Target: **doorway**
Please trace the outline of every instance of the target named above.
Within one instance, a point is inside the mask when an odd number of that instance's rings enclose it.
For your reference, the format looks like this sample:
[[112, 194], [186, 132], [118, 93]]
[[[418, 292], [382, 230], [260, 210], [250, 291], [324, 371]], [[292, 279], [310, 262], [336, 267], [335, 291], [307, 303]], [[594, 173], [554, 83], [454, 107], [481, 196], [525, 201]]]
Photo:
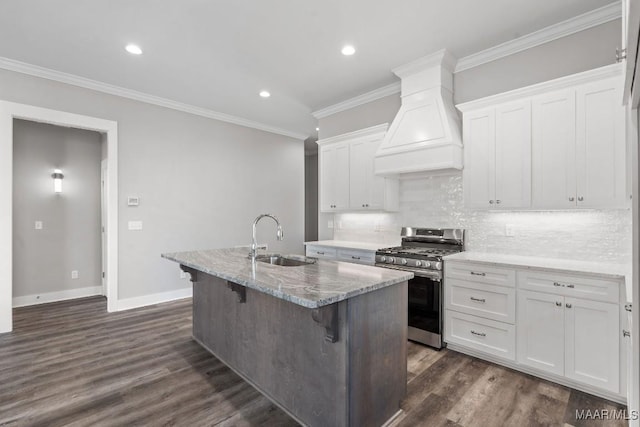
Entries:
[[14, 118], [35, 122], [100, 132], [105, 135], [106, 180], [105, 185], [106, 218], [105, 225], [106, 247], [105, 256], [107, 264], [104, 278], [106, 291], [108, 312], [117, 310], [118, 279], [118, 249], [117, 176], [117, 122], [22, 104], [0, 101], [0, 333], [12, 331], [13, 239], [13, 139]]

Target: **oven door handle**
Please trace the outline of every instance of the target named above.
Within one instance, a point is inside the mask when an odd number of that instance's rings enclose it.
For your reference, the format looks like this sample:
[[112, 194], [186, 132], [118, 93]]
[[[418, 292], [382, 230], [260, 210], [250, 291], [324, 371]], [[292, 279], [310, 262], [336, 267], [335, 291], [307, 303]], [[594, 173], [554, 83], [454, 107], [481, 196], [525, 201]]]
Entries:
[[382, 264], [375, 264], [376, 267], [386, 268], [401, 271], [413, 273], [417, 277], [421, 277], [430, 279], [434, 281], [440, 282], [442, 280], [442, 276], [440, 272], [430, 271], [424, 271], [416, 269], [409, 268], [403, 267], [398, 267], [390, 265]]

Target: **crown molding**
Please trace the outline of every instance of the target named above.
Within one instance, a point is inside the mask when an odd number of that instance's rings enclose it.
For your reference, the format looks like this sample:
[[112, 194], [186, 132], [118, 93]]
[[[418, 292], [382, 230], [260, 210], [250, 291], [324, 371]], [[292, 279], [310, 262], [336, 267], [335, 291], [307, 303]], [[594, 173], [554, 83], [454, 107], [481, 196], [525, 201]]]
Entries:
[[368, 138], [374, 136], [383, 136], [386, 132], [389, 126], [388, 122], [381, 124], [362, 129], [347, 133], [331, 137], [316, 141], [317, 145], [324, 145], [342, 142], [347, 141], [351, 141], [357, 139], [364, 138]]
[[454, 70], [457, 60], [454, 56], [445, 49], [442, 49], [434, 53], [417, 59], [407, 64], [395, 68], [391, 71], [400, 78], [404, 78], [433, 67], [438, 66], [450, 71]]
[[469, 111], [481, 109], [531, 96], [539, 95], [545, 93], [595, 81], [608, 78], [621, 77], [623, 73], [623, 63], [617, 63], [579, 73], [566, 76], [502, 93], [456, 105], [457, 109], [464, 113]]
[[363, 94], [346, 100], [313, 112], [311, 113], [316, 119], [320, 119], [373, 101], [400, 92], [400, 81], [388, 85]]
[[459, 59], [455, 68], [454, 72], [459, 72], [517, 53], [590, 28], [622, 17], [622, 7], [620, 1], [616, 1], [605, 6], [585, 13], [518, 38], [495, 46]]
[[212, 119], [289, 137], [304, 140], [309, 136], [240, 117], [235, 116], [152, 95], [98, 81], [67, 73], [3, 57], [0, 57], [0, 69], [3, 69], [63, 83], [137, 101]]

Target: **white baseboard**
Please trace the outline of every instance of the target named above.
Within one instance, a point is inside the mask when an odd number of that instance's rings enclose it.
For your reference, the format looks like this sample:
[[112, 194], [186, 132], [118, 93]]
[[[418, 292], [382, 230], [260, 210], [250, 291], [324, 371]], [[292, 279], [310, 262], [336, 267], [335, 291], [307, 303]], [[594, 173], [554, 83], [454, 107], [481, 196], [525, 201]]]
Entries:
[[184, 288], [177, 290], [142, 296], [118, 300], [116, 303], [116, 311], [121, 311], [157, 304], [192, 297], [192, 287]]
[[15, 297], [12, 300], [12, 304], [13, 308], [47, 303], [66, 300], [87, 297], [91, 296], [102, 295], [102, 286], [95, 286], [93, 287], [88, 287], [65, 290], [61, 291], [51, 292]]

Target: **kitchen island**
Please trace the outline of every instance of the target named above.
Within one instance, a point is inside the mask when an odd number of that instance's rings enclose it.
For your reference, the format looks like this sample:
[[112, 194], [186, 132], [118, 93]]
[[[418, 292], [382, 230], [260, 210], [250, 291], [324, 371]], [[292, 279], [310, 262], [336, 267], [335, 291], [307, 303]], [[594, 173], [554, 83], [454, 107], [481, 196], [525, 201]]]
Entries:
[[162, 254], [165, 258], [179, 263], [182, 269], [190, 273], [193, 284], [193, 338], [300, 423], [312, 426], [381, 426], [400, 412], [400, 401], [406, 395], [407, 303], [407, 283], [413, 273], [340, 262], [288, 257], [312, 263], [295, 266], [274, 265], [249, 259], [247, 249], [218, 249], [214, 250]]

